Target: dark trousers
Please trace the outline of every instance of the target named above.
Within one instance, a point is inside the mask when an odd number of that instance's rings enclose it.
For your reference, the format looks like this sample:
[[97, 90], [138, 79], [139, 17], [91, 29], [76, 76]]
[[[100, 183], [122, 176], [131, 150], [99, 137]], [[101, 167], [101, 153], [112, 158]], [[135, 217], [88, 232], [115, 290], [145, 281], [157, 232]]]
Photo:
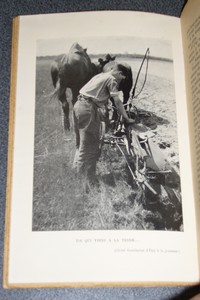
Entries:
[[94, 180], [96, 172], [96, 164], [100, 154], [99, 144], [100, 142], [100, 118], [97, 105], [90, 100], [79, 97], [79, 100], [75, 103], [74, 108], [74, 123], [76, 138], [76, 152], [74, 162], [74, 167], [76, 167], [79, 174], [83, 175], [87, 179], [92, 182]]

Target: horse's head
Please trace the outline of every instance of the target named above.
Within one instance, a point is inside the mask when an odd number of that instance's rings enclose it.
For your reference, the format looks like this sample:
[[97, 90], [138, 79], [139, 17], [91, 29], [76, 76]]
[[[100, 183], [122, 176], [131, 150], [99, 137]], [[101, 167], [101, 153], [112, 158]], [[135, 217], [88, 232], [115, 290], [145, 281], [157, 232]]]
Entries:
[[111, 54], [106, 54], [103, 58], [99, 58], [98, 61], [98, 67], [97, 65], [99, 72], [99, 73], [103, 71], [104, 66], [108, 63], [115, 60], [116, 56], [112, 56]]

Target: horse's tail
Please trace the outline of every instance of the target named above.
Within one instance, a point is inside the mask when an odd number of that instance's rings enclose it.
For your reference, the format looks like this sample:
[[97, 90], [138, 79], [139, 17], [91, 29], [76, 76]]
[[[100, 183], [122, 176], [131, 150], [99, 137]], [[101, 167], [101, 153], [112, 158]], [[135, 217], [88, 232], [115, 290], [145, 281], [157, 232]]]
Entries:
[[60, 81], [58, 80], [54, 90], [51, 94], [50, 92], [49, 98], [50, 96], [50, 100], [58, 99], [58, 97], [60, 86]]
[[60, 87], [59, 80], [59, 72], [58, 63], [59, 62], [56, 61], [52, 62], [50, 70], [51, 79], [54, 87], [55, 88], [53, 92], [48, 95], [49, 99], [50, 102], [53, 98], [54, 99], [58, 98], [58, 92]]
[[58, 62], [54, 61], [51, 65], [51, 70], [50, 68], [52, 82], [54, 87], [55, 89], [56, 87], [56, 83], [57, 85], [59, 71], [58, 66]]

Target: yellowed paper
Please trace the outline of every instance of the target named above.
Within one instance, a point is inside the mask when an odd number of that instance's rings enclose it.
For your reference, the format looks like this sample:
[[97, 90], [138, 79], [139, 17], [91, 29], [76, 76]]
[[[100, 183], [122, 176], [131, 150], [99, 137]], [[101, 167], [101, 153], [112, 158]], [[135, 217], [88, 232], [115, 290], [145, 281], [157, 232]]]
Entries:
[[191, 143], [193, 174], [193, 180], [195, 192], [196, 211], [197, 229], [197, 236], [199, 239], [200, 217], [200, 0], [189, 0], [182, 14], [181, 19], [184, 55], [186, 75], [186, 87], [188, 106], [189, 123]]

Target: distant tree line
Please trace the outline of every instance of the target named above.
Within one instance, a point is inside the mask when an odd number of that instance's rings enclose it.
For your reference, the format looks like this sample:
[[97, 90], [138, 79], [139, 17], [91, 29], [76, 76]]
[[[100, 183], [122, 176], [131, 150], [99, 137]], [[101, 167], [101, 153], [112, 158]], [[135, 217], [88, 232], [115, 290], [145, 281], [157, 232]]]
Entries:
[[[128, 54], [130, 53], [123, 54], [119, 53], [117, 54], [113, 54], [112, 52], [112, 56], [116, 56], [116, 61], [118, 58], [123, 59], [143, 59], [144, 56], [140, 54]], [[38, 56], [37, 59], [39, 59], [52, 60], [52, 61], [59, 57], [60, 57], [65, 54], [59, 54], [61, 55], [45, 56]], [[169, 62], [173, 62], [173, 60], [168, 58], [159, 57], [153, 56], [149, 56], [149, 59], [154, 60], [164, 61]], [[98, 58], [103, 58], [106, 54], [104, 53], [102, 54], [87, 54], [90, 56], [91, 60], [98, 60]]]

